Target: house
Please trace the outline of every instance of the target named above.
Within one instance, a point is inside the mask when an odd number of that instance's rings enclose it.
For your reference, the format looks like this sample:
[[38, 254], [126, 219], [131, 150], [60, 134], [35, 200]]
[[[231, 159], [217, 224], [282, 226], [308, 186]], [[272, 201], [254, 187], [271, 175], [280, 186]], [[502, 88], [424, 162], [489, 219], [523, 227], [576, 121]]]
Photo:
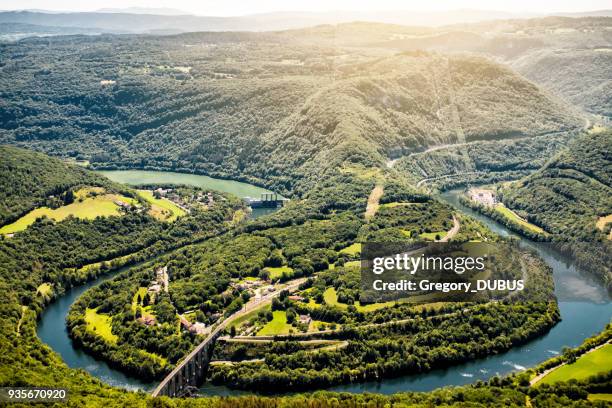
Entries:
[[153, 281], [149, 287], [148, 290], [148, 292], [153, 293], [159, 293], [162, 289], [161, 285], [160, 285], [155, 281]]
[[180, 323], [185, 329], [190, 330], [192, 326], [192, 325], [183, 315], [179, 315]]
[[172, 189], [167, 189], [159, 188], [155, 190], [154, 189], [154, 193], [156, 193], [161, 197], [165, 197], [168, 193], [172, 191]]
[[129, 210], [133, 207], [131, 205], [125, 202], [118, 200], [113, 200], [114, 204], [118, 206], [127, 210]]
[[295, 301], [304, 301], [304, 298], [302, 296], [294, 295], [290, 295], [292, 296], [288, 296], [288, 299]]
[[469, 192], [470, 199], [480, 204], [487, 206], [494, 206], [497, 202], [496, 193], [492, 190], [472, 188]]
[[206, 331], [206, 326], [204, 323], [198, 322], [196, 322], [192, 324], [189, 330], [191, 333], [200, 334], [204, 334]]
[[138, 320], [142, 323], [148, 326], [152, 326], [156, 324], [156, 318], [150, 315], [145, 315], [147, 316], [143, 316]]
[[311, 323], [312, 319], [309, 315], [300, 315], [299, 318], [299, 323], [303, 324], [308, 325]]

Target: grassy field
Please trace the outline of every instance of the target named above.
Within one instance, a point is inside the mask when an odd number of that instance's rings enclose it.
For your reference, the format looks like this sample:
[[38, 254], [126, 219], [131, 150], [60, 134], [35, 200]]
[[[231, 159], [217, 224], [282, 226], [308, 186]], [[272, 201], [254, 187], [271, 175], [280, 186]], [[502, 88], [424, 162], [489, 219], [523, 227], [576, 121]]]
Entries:
[[364, 167], [359, 165], [351, 166], [345, 165], [339, 170], [343, 173], [348, 174], [352, 174], [363, 180], [370, 180], [372, 179], [381, 180], [385, 178], [381, 169], [376, 167]]
[[608, 394], [599, 393], [595, 394], [589, 394], [586, 398], [590, 401], [607, 401], [612, 402], [612, 394]]
[[104, 262], [108, 264], [118, 265], [122, 265], [126, 262], [131, 258], [133, 254], [130, 254], [123, 256], [111, 259], [112, 260], [107, 261], [103, 261], [85, 265], [77, 270], [78, 273], [84, 273], [92, 269], [98, 268], [101, 267]]
[[344, 266], [346, 268], [361, 268], [361, 262], [360, 260], [356, 260], [354, 261], [350, 261], [345, 263]]
[[423, 233], [419, 234], [419, 237], [425, 240], [434, 241], [438, 238], [436, 237], [439, 236], [439, 239], [443, 239], [447, 234], [447, 232], [445, 231], [441, 231], [437, 232]]
[[238, 327], [245, 322], [246, 322], [257, 315], [260, 311], [265, 311], [270, 310], [271, 306], [270, 304], [264, 304], [259, 307], [258, 307], [243, 315], [234, 320], [232, 326]]
[[256, 335], [263, 336], [271, 336], [283, 334], [288, 334], [293, 327], [287, 323], [287, 317], [285, 311], [273, 311], [273, 319], [264, 326]]
[[164, 198], [158, 199], [154, 197], [152, 191], [144, 190], [138, 190], [138, 194], [148, 202], [151, 204], [151, 209], [148, 213], [159, 220], [171, 222], [175, 220], [179, 217], [185, 215], [185, 211], [169, 200]]
[[415, 203], [405, 202], [391, 202], [393, 203], [389, 203], [381, 204], [380, 207], [383, 208], [393, 208], [397, 207], [413, 205]]
[[344, 248], [339, 251], [340, 253], [349, 255], [353, 256], [359, 254], [361, 251], [361, 243], [355, 243], [345, 248]]
[[284, 273], [288, 275], [289, 277], [293, 274], [293, 270], [291, 267], [287, 266], [283, 266], [279, 267], [269, 267], [263, 268], [269, 272], [269, 276], [271, 280], [274, 280], [280, 278]]
[[[343, 309], [348, 308], [349, 305], [342, 303], [338, 302], [338, 299], [336, 291], [334, 287], [331, 287], [326, 289], [323, 295], [325, 303], [331, 306], [335, 306], [339, 307]], [[355, 301], [354, 305], [359, 312], [368, 312], [380, 309], [394, 305], [397, 302], [393, 301], [382, 303], [376, 303], [361, 305], [359, 301]]]
[[545, 234], [545, 231], [541, 228], [524, 220], [511, 210], [506, 207], [503, 203], [500, 203], [495, 206], [495, 210], [503, 215], [503, 216], [532, 231], [541, 234]]
[[43, 295], [41, 296], [50, 297], [52, 293], [52, 286], [48, 283], [43, 283], [37, 287], [37, 293]]
[[152, 306], [151, 305], [145, 306], [143, 307], [140, 302], [140, 305], [137, 301], [138, 294], [139, 296], [140, 294], [141, 302], [143, 298], [144, 300], [144, 296], [147, 292], [147, 288], [143, 287], [139, 287], [138, 291], [134, 294], [132, 301], [131, 307], [133, 312], [135, 312], [137, 307], [141, 305], [141, 312], [143, 317], [149, 316], [150, 317], [155, 317], [151, 311], [152, 310]]
[[102, 314], [98, 314], [95, 309], [91, 309], [87, 308], [86, 310], [85, 319], [88, 329], [100, 336], [107, 341], [111, 343], [117, 343], [118, 337], [111, 332], [111, 324], [112, 318], [107, 315]]
[[[36, 219], [45, 216], [56, 221], [61, 221], [71, 215], [78, 218], [87, 219], [92, 219], [98, 216], [112, 216], [121, 214], [120, 208], [114, 201], [121, 201], [132, 205], [136, 203], [134, 199], [115, 194], [103, 194], [92, 197], [85, 197], [86, 193], [80, 189], [75, 195], [77, 202], [54, 209], [43, 207], [33, 210], [13, 223], [3, 226], [0, 230], [0, 234], [9, 234], [24, 230], [29, 226], [34, 223]], [[93, 189], [86, 189], [87, 193]], [[78, 201], [80, 197], [83, 201]]]
[[540, 380], [538, 384], [546, 383], [550, 384], [561, 381], [567, 381], [571, 379], [585, 379], [593, 375], [603, 372], [609, 371], [612, 366], [612, 344], [608, 344], [592, 352], [586, 354], [578, 358], [574, 363], [565, 365], [551, 372]]

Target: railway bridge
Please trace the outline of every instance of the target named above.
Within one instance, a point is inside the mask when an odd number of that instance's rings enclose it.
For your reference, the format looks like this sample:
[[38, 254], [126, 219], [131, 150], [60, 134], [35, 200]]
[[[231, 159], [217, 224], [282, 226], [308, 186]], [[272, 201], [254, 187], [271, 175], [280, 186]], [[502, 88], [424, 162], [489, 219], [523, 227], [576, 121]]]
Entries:
[[216, 340], [220, 336], [227, 325], [222, 323], [215, 328], [186, 358], [182, 360], [168, 376], [164, 378], [158, 386], [153, 392], [153, 396], [158, 396], [181, 397], [188, 393], [189, 387], [196, 387], [200, 385], [204, 382], [213, 351]]
[[186, 396], [192, 388], [197, 387], [204, 383], [216, 341], [224, 332], [226, 328], [230, 325], [237, 319], [259, 307], [271, 302], [273, 298], [277, 296], [284, 290], [291, 292], [295, 291], [300, 285], [306, 281], [306, 277], [290, 281], [275, 291], [259, 298], [253, 300], [246, 304], [244, 308], [228, 317], [217, 325], [200, 344], [182, 360], [177, 365], [161, 382], [151, 394], [155, 397], [160, 396], [179, 397]]

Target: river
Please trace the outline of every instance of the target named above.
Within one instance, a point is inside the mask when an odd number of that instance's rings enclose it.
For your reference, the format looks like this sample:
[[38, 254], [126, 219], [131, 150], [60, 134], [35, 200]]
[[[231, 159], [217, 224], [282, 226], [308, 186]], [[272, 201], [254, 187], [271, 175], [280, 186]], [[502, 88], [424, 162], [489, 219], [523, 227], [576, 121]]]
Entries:
[[394, 393], [405, 391], [429, 391], [443, 386], [468, 384], [480, 380], [486, 380], [495, 375], [504, 375], [531, 367], [562, 352], [563, 347], [575, 347], [582, 343], [584, 339], [601, 331], [612, 318], [612, 307], [610, 295], [595, 279], [579, 270], [560, 254], [550, 248], [547, 244], [534, 242], [515, 234], [502, 225], [461, 204], [459, 200], [461, 190], [451, 190], [440, 195], [439, 198], [486, 224], [492, 231], [503, 236], [513, 236], [521, 239], [521, 245], [535, 249], [552, 269], [556, 295], [558, 299], [562, 320], [545, 335], [504, 353], [433, 371], [423, 374], [383, 380], [382, 382], [371, 382], [333, 387], [329, 391]]
[[[331, 388], [329, 391], [393, 393], [404, 391], [427, 391], [443, 386], [468, 384], [480, 379], [485, 380], [495, 375], [503, 375], [531, 367], [562, 352], [563, 347], [574, 347], [582, 343], [584, 339], [601, 331], [612, 317], [612, 308], [609, 295], [602, 286], [588, 275], [582, 273], [573, 265], [546, 245], [521, 238], [522, 245], [535, 249], [553, 269], [553, 274], [562, 320], [545, 335], [501, 354], [417, 375], [364, 383], [343, 385]], [[109, 384], [130, 389], [151, 390], [157, 383], [144, 383], [111, 368], [106, 364], [73, 347], [67, 333], [65, 319], [71, 305], [82, 292], [115, 274], [111, 274], [70, 291], [45, 309], [38, 327], [38, 336], [56, 351], [70, 367], [84, 369]], [[223, 181], [215, 187], [207, 184], [209, 177], [172, 173], [169, 179], [157, 179], [151, 175], [159, 172], [143, 172], [141, 179], [136, 171], [123, 172], [102, 172], [114, 180], [134, 184], [171, 182], [196, 185], [224, 191]], [[458, 199], [460, 192], [456, 190], [443, 193], [440, 198], [483, 222], [496, 233], [505, 236], [518, 236], [501, 225], [462, 205]], [[244, 393], [221, 386], [206, 384], [200, 390], [203, 395], [235, 395]], [[253, 195], [265, 190], [261, 189], [247, 193]], [[234, 189], [236, 182], [230, 182]]]
[[[149, 391], [155, 388], [158, 382], [144, 382], [137, 378], [129, 376], [116, 369], [111, 368], [106, 362], [97, 359], [77, 348], [73, 347], [65, 322], [70, 307], [82, 293], [130, 267], [126, 267], [68, 291], [61, 297], [48, 306], [43, 312], [37, 328], [37, 332], [40, 339], [60, 355], [67, 365], [73, 368], [81, 368], [110, 385], [123, 387], [130, 390], [136, 390], [141, 389]], [[130, 170], [126, 171], [99, 171], [103, 175], [116, 182], [134, 185], [139, 184], [160, 184], [169, 183], [189, 185], [226, 192], [242, 197], [258, 197], [263, 193], [270, 193], [269, 190], [245, 183], [229, 180], [223, 180], [199, 175], [169, 172]], [[274, 212], [276, 208], [257, 208], [252, 211], [250, 217], [254, 218]]]

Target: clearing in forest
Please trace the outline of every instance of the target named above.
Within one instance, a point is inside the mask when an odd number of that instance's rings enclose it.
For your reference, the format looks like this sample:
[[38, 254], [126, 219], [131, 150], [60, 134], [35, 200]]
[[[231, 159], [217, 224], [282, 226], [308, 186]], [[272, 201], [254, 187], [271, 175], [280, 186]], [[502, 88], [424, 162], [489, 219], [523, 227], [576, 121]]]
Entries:
[[152, 205], [149, 214], [159, 220], [171, 222], [186, 214], [184, 210], [170, 200], [163, 198], [155, 198], [152, 191], [146, 190], [138, 190], [138, 194]]
[[495, 210], [500, 213], [505, 217], [514, 222], [522, 226], [531, 231], [535, 232], [539, 234], [545, 234], [545, 231], [541, 228], [529, 222], [521, 217], [513, 211], [505, 206], [503, 203], [499, 203], [495, 206]]
[[339, 253], [353, 256], [357, 255], [361, 253], [361, 243], [353, 243], [351, 245], [340, 250]]
[[286, 311], [277, 310], [273, 312], [273, 319], [266, 324], [257, 334], [259, 336], [271, 336], [285, 334], [289, 334], [290, 330], [293, 329], [293, 326], [287, 322]]
[[115, 344], [119, 338], [111, 332], [111, 325], [112, 319], [109, 315], [101, 314], [97, 313], [96, 309], [86, 308], [85, 320], [87, 324], [87, 328], [91, 331], [102, 337], [105, 340], [109, 342]]
[[382, 185], [376, 185], [370, 194], [369, 199], [368, 197], [367, 205], [365, 213], [365, 219], [368, 220], [374, 216], [378, 210], [380, 205], [379, 202], [384, 192], [384, 189]]
[[[43, 207], [35, 209], [31, 211], [13, 223], [3, 226], [0, 230], [0, 234], [8, 234], [18, 232], [24, 230], [36, 221], [36, 219], [45, 216], [56, 221], [61, 221], [72, 215], [77, 218], [88, 219], [93, 219], [99, 216], [108, 216], [121, 215], [121, 207], [118, 203], [130, 205], [135, 205], [137, 200], [117, 194], [101, 194], [97, 187], [89, 189], [83, 189], [75, 192], [75, 202], [54, 209], [47, 207]], [[98, 195], [92, 196], [88, 194], [92, 192]]]
[[274, 267], [268, 267], [264, 268], [265, 270], [269, 272], [269, 279], [271, 280], [275, 280], [280, 278], [284, 275], [287, 277], [291, 277], [293, 274], [293, 268], [290, 267], [285, 265], [286, 266]]
[[[596, 227], [600, 230], [603, 231], [606, 225], [610, 223], [612, 223], [612, 215], [607, 215], [607, 216], [599, 218], [596, 223]], [[609, 231], [608, 238], [610, 240], [612, 240], [612, 230]]]

